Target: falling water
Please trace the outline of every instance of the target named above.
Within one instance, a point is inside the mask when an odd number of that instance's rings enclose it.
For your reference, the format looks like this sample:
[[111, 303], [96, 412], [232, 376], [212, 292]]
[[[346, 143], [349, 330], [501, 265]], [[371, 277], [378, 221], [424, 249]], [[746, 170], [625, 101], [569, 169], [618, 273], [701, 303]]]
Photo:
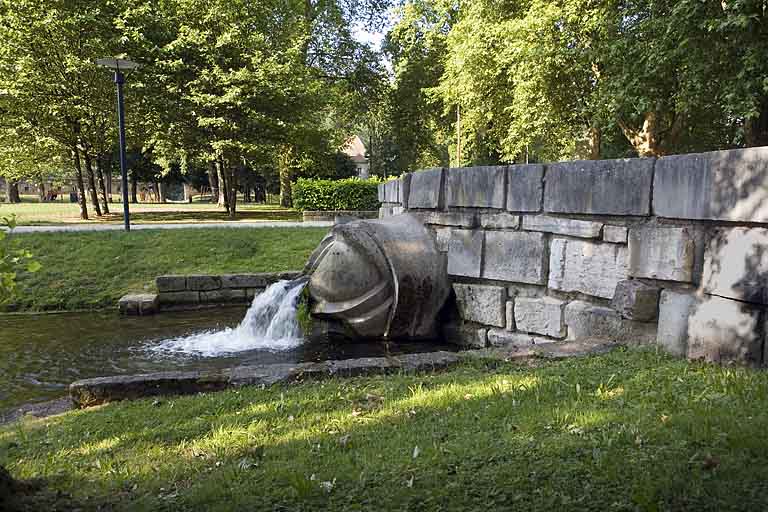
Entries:
[[241, 323], [235, 328], [228, 328], [218, 331], [209, 331], [167, 340], [149, 349], [157, 353], [184, 353], [207, 357], [211, 357], [238, 352], [254, 350], [280, 351], [295, 348], [303, 342], [303, 336], [297, 318], [297, 308], [300, 295], [306, 283], [305, 278], [291, 281], [280, 281], [271, 285], [262, 293], [256, 296]]

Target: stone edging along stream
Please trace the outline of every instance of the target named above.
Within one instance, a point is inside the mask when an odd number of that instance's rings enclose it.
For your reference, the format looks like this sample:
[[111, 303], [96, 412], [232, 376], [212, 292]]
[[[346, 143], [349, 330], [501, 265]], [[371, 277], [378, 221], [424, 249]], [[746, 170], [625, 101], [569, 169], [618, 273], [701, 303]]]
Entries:
[[102, 377], [77, 381], [71, 384], [69, 390], [73, 406], [82, 408], [120, 400], [129, 400], [155, 396], [193, 394], [246, 386], [269, 386], [277, 384], [290, 384], [314, 379], [339, 378], [397, 373], [412, 373], [443, 370], [470, 359], [523, 360], [534, 358], [558, 359], [604, 353], [616, 347], [615, 343], [600, 341], [550, 343], [525, 347], [511, 347], [453, 352], [442, 351], [392, 356], [329, 361], [310, 363], [241, 366], [215, 371], [173, 371], [127, 376]]

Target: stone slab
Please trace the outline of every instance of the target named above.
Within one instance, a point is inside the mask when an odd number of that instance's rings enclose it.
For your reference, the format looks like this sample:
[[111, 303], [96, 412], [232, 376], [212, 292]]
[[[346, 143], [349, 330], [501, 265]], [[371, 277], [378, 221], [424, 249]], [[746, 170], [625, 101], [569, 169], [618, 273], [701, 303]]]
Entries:
[[688, 359], [699, 359], [720, 363], [732, 363], [758, 367], [763, 361], [764, 315], [763, 309], [741, 302], [714, 296], [709, 296], [694, 307], [688, 323]]
[[506, 207], [508, 211], [521, 212], [536, 212], [541, 211], [544, 186], [543, 182], [544, 176], [544, 166], [536, 164], [527, 164], [525, 165], [514, 165], [509, 167], [507, 173], [507, 200]]
[[200, 292], [196, 291], [185, 291], [181, 292], [166, 292], [158, 294], [159, 303], [162, 305], [191, 304], [196, 304], [200, 302]]
[[473, 228], [478, 226], [478, 217], [475, 213], [459, 212], [430, 212], [421, 216], [423, 224], [445, 226], [451, 226], [469, 228]]
[[653, 210], [656, 215], [670, 218], [757, 222], [768, 222], [768, 147], [753, 148], [663, 157], [657, 161], [654, 182]]
[[509, 331], [514, 331], [516, 328], [515, 324], [514, 309], [514, 300], [508, 300], [505, 307], [506, 329]]
[[636, 158], [638, 159], [597, 160], [554, 163], [547, 166], [544, 196], [544, 210], [548, 212], [614, 215], [629, 215], [640, 216], [649, 215], [654, 158]]
[[531, 284], [545, 284], [547, 277], [547, 252], [546, 235], [540, 233], [489, 231], [485, 233], [485, 245], [482, 278]]
[[760, 228], [721, 228], [714, 231], [705, 251], [702, 285], [705, 292], [724, 297], [768, 306], [768, 229]]
[[453, 168], [446, 170], [446, 207], [471, 207], [504, 209], [505, 205], [506, 166], [479, 166], [477, 167]]
[[609, 225], [605, 225], [603, 228], [603, 241], [611, 243], [626, 244], [628, 240], [628, 227]]
[[200, 301], [204, 303], [242, 303], [248, 300], [245, 289], [227, 289], [223, 288], [223, 289], [200, 292]]
[[207, 291], [221, 288], [221, 280], [219, 276], [203, 275], [187, 275], [187, 290], [194, 291]]
[[600, 236], [603, 224], [598, 222], [541, 215], [531, 216], [528, 215], [523, 217], [523, 229], [530, 231], [538, 231], [583, 238], [599, 238]]
[[484, 234], [482, 231], [455, 229], [452, 231], [450, 240], [448, 244], [448, 256], [447, 271], [449, 275], [457, 276], [476, 277], [480, 277], [482, 261]]
[[120, 298], [118, 302], [118, 309], [120, 314], [132, 316], [142, 316], [156, 314], [159, 308], [159, 300], [157, 294], [129, 294]]
[[401, 203], [400, 194], [400, 181], [397, 179], [392, 179], [384, 183], [384, 202], [389, 203]]
[[584, 301], [572, 301], [565, 307], [565, 321], [567, 325], [567, 340], [587, 340], [604, 339], [634, 345], [654, 343], [657, 335], [657, 325], [653, 323], [637, 322], [624, 319], [613, 309], [594, 305]]
[[518, 297], [515, 301], [514, 315], [516, 330], [524, 332], [544, 335], [555, 338], [563, 338], [566, 334], [564, 319], [564, 311], [566, 302], [550, 297], [536, 298], [531, 299]]
[[506, 288], [498, 286], [469, 284], [462, 284], [454, 283], [453, 287], [456, 297], [457, 304], [462, 320], [490, 326], [505, 327], [505, 316]]
[[155, 281], [158, 292], [165, 292], [182, 291], [186, 290], [186, 276], [180, 275], [165, 275], [156, 277]]
[[693, 273], [695, 254], [695, 245], [688, 228], [654, 227], [634, 228], [629, 231], [629, 276], [684, 282], [691, 282], [693, 278]]
[[693, 293], [683, 293], [665, 289], [661, 292], [659, 306], [658, 329], [656, 343], [667, 352], [678, 357], [683, 357], [687, 356], [688, 338], [688, 329], [689, 317], [698, 301]]
[[380, 203], [382, 203], [386, 202], [385, 185], [385, 183], [380, 183], [377, 187], [377, 198]]
[[489, 329], [487, 334], [488, 338], [488, 344], [492, 347], [527, 347], [555, 342], [557, 340], [520, 332], [510, 332], [506, 330], [496, 329]]
[[443, 252], [448, 252], [450, 240], [452, 236], [453, 228], [447, 227], [437, 227], [434, 229], [435, 235], [435, 240], [438, 251]]
[[627, 275], [627, 247], [614, 244], [602, 244], [579, 240], [556, 238], [550, 243], [549, 276], [548, 286], [553, 289], [568, 292], [579, 292], [589, 295], [606, 298], [612, 298], [619, 281], [626, 279]]
[[495, 214], [480, 214], [480, 225], [486, 229], [518, 229], [520, 225], [520, 218], [518, 215], [514, 215], [507, 213], [499, 213]]
[[622, 317], [630, 320], [643, 321], [652, 321], [656, 319], [658, 314], [658, 310], [660, 289], [637, 280], [623, 280], [617, 284], [615, 293], [611, 303], [612, 308], [618, 312]]
[[431, 169], [418, 171], [411, 174], [407, 205], [407, 209], [438, 209], [443, 207], [444, 203], [443, 193], [444, 175], [444, 168], [435, 168]]
[[458, 347], [471, 348], [482, 348], [487, 346], [487, 328], [483, 327], [479, 328], [475, 325], [460, 321], [444, 324], [442, 330], [442, 336], [445, 342]]

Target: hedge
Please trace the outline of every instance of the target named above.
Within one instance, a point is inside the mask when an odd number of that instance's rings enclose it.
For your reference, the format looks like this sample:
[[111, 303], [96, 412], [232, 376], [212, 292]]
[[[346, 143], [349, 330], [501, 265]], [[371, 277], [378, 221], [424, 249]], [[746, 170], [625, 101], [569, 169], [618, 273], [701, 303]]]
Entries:
[[378, 210], [380, 205], [377, 190], [380, 180], [373, 178], [362, 180], [358, 178], [350, 178], [339, 180], [299, 178], [292, 186], [292, 193], [293, 207], [301, 211], [370, 210]]

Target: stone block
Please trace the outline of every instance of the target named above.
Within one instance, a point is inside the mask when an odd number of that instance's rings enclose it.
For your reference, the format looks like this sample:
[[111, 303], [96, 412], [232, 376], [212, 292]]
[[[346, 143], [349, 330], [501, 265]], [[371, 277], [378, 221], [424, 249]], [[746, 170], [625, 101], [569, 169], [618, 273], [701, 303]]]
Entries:
[[617, 283], [616, 290], [611, 305], [623, 318], [640, 321], [652, 321], [657, 319], [660, 289], [636, 280], [624, 280]]
[[521, 212], [537, 212], [541, 210], [542, 204], [544, 170], [544, 166], [536, 164], [528, 164], [524, 165], [514, 165], [509, 167], [507, 173], [507, 202], [506, 207], [508, 211]]
[[544, 196], [544, 210], [548, 212], [615, 215], [633, 215], [640, 216], [649, 215], [654, 158], [638, 158], [632, 159], [576, 161], [551, 164], [547, 166]]
[[688, 358], [721, 363], [733, 363], [751, 366], [758, 366], [762, 364], [763, 356], [764, 318], [763, 309], [741, 302], [714, 296], [710, 296], [695, 306], [688, 323]]
[[468, 228], [473, 228], [478, 226], [478, 216], [474, 213], [450, 212], [430, 212], [422, 217], [424, 224], [461, 227]]
[[[404, 173], [399, 179], [399, 191], [400, 207], [404, 209], [407, 204], [410, 193], [411, 173]], [[395, 214], [400, 214], [396, 212]]]
[[547, 256], [546, 235], [539, 233], [488, 231], [485, 235], [485, 246], [482, 276], [487, 279], [534, 284], [545, 284], [547, 276]]
[[453, 287], [456, 297], [457, 304], [462, 320], [492, 326], [505, 327], [505, 314], [506, 292], [504, 287], [497, 286], [454, 283]]
[[654, 182], [653, 210], [656, 215], [670, 218], [757, 222], [768, 222], [768, 146], [744, 149], [663, 157], [657, 161]]
[[697, 298], [691, 293], [682, 293], [671, 290], [663, 290], [660, 296], [657, 338], [655, 342], [667, 352], [676, 356], [683, 357], [687, 356], [689, 318], [697, 302]]
[[562, 218], [545, 215], [523, 216], [523, 230], [546, 232], [582, 238], [599, 238], [602, 227], [602, 223], [583, 220]]
[[480, 214], [480, 223], [483, 228], [490, 229], [517, 229], [520, 224], [520, 218], [518, 215], [514, 215], [507, 213], [500, 213], [496, 214]]
[[450, 240], [452, 236], [453, 229], [449, 227], [438, 227], [434, 229], [435, 235], [435, 240], [438, 251], [443, 252], [448, 252]]
[[540, 334], [556, 338], [561, 338], [565, 337], [566, 333], [564, 321], [564, 311], [566, 302], [550, 297], [545, 297], [532, 299], [526, 298], [516, 298], [514, 312], [516, 330], [531, 333]]
[[509, 331], [515, 331], [514, 303], [513, 299], [506, 302], [505, 312], [506, 324], [506, 329]]
[[629, 231], [629, 276], [684, 282], [691, 282], [693, 278], [694, 252], [695, 244], [687, 228], [652, 227], [654, 228], [634, 228]]
[[499, 329], [489, 329], [487, 335], [489, 345], [495, 347], [526, 347], [535, 345], [539, 345], [556, 342], [556, 340], [520, 332], [511, 332]]
[[705, 292], [724, 297], [768, 306], [768, 229], [758, 228], [721, 228], [715, 230], [705, 252], [702, 285]]
[[487, 345], [487, 328], [479, 328], [474, 325], [460, 321], [448, 323], [444, 325], [442, 335], [447, 343], [461, 347], [468, 348], [485, 348]]
[[164, 275], [162, 276], [157, 276], [155, 280], [157, 289], [160, 293], [164, 292], [183, 291], [186, 290], [186, 276], [172, 275]]
[[385, 185], [385, 183], [382, 183], [377, 186], [377, 198], [380, 203], [386, 202]]
[[301, 271], [284, 271], [280, 272], [266, 272], [261, 274], [266, 278], [269, 284], [282, 280], [293, 280], [298, 278], [304, 273]]
[[159, 303], [163, 305], [196, 304], [200, 302], [200, 292], [196, 291], [183, 291], [181, 292], [166, 292], [158, 294]]
[[505, 205], [506, 166], [481, 166], [479, 167], [451, 168], [446, 171], [446, 207], [471, 207], [504, 209]]
[[229, 303], [246, 302], [247, 300], [246, 289], [220, 289], [218, 290], [204, 291], [200, 293], [200, 301], [204, 303]]
[[260, 294], [264, 291], [264, 288], [247, 288], [249, 289], [245, 289], [245, 291], [246, 299], [250, 301]]
[[567, 340], [593, 340], [602, 339], [634, 345], [652, 343], [656, 341], [657, 327], [655, 323], [636, 322], [624, 319], [613, 309], [595, 305], [582, 301], [573, 301], [565, 307], [565, 320], [567, 327]]
[[628, 235], [628, 227], [609, 225], [605, 225], [603, 228], [603, 241], [612, 243], [625, 244], [627, 243]]
[[612, 298], [614, 294], [617, 283], [627, 278], [627, 247], [613, 244], [602, 244], [579, 240], [563, 239], [557, 238], [550, 243], [549, 276], [548, 286], [553, 289], [568, 292], [578, 292], [604, 298]]
[[273, 274], [263, 274], [256, 273], [252, 274], [227, 274], [220, 276], [222, 288], [263, 288], [275, 281], [267, 278], [267, 276], [271, 276]]
[[131, 294], [123, 296], [119, 299], [118, 304], [118, 310], [121, 315], [131, 316], [135, 316], [140, 314], [139, 303], [135, 295]]
[[191, 291], [207, 291], [221, 288], [221, 280], [219, 276], [201, 275], [189, 275], [187, 278], [187, 289]]
[[382, 205], [379, 209], [379, 214], [378, 218], [383, 219], [389, 217], [393, 215], [393, 209], [394, 207], [386, 205]]
[[480, 231], [453, 229], [448, 246], [448, 256], [447, 271], [449, 275], [473, 277], [480, 277], [482, 260], [484, 232]]
[[444, 203], [443, 194], [444, 168], [434, 168], [415, 172], [411, 174], [407, 206], [408, 209], [437, 209], [442, 208]]
[[400, 181], [397, 179], [393, 179], [384, 183], [384, 202], [391, 203], [400, 203]]

